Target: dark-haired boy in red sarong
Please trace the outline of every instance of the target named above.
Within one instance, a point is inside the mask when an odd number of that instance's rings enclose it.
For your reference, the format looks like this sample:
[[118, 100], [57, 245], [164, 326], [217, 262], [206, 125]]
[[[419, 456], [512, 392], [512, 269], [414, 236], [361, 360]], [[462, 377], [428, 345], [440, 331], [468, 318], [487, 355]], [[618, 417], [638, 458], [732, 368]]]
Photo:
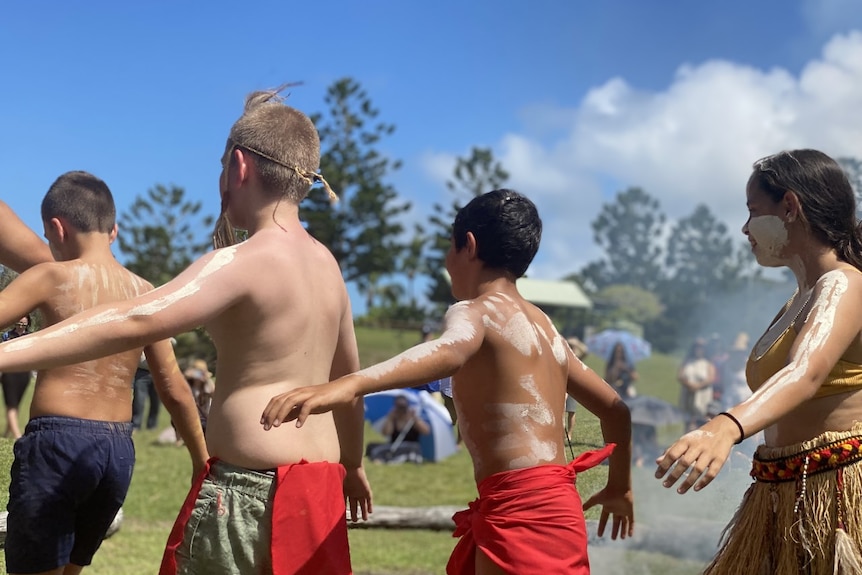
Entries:
[[[456, 216], [446, 266], [452, 278], [452, 293], [459, 301], [448, 310], [440, 338], [420, 344], [387, 361], [325, 384], [301, 388], [273, 397], [263, 414], [262, 422], [266, 430], [295, 419], [300, 427], [308, 416], [345, 404], [368, 392], [416, 385], [450, 376], [460, 432], [471, 455], [480, 496], [467, 512], [456, 514], [458, 543], [447, 570], [450, 575], [507, 573], [521, 575], [581, 574], [589, 572], [583, 510], [600, 504], [599, 536], [613, 515], [612, 538], [633, 534], [633, 502], [630, 473], [631, 431], [629, 410], [611, 387], [576, 357], [546, 314], [519, 294], [516, 284], [537, 252], [542, 224], [532, 201], [512, 190], [497, 190], [471, 200]], [[561, 420], [566, 392], [600, 419], [606, 447], [566, 465]], [[574, 484], [575, 472], [589, 467], [610, 456], [607, 485], [582, 505]]]

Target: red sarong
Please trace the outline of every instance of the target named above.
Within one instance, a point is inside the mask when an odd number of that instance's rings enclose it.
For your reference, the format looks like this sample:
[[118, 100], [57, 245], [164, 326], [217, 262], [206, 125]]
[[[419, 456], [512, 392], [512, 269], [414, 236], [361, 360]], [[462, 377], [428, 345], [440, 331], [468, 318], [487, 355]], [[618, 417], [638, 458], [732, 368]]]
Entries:
[[452, 553], [446, 569], [447, 575], [473, 575], [475, 571], [475, 555], [477, 547], [500, 568], [513, 575], [589, 575], [586, 526], [580, 498], [574, 484], [576, 474], [597, 465], [611, 454], [616, 444], [607, 444], [603, 449], [584, 453], [567, 465], [544, 465], [499, 473], [489, 476], [478, 485], [479, 498], [469, 504], [469, 509], [457, 513], [453, 516], [456, 526], [453, 536], [461, 538]]
[[[343, 495], [344, 468], [339, 464], [324, 462], [309, 463], [303, 460], [299, 463], [278, 467], [272, 512], [271, 547], [273, 575], [351, 575], [345, 505]], [[215, 460], [211, 459], [202, 473], [196, 479], [179, 513], [168, 540], [159, 573], [163, 575], [177, 575], [176, 551], [182, 543], [184, 532], [202, 484]]]

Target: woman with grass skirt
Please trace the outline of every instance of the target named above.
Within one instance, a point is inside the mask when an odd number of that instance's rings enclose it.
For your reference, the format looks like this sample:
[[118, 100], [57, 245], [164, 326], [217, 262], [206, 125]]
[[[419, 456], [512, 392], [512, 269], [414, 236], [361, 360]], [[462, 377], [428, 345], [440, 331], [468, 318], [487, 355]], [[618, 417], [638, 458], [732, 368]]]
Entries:
[[709, 574], [740, 574], [766, 575], [862, 573], [862, 343], [862, 239], [853, 190], [843, 170], [832, 158], [816, 150], [785, 151], [755, 162], [746, 190], [749, 217], [742, 229], [760, 266], [788, 268], [793, 272], [798, 287], [751, 350], [746, 366], [746, 378], [753, 395], [675, 441], [657, 460], [656, 476], [669, 488], [681, 481], [676, 491], [701, 490], [717, 476], [735, 444], [763, 430], [764, 442], [755, 452], [752, 470], [753, 481], [723, 536], [720, 549], [705, 572]]

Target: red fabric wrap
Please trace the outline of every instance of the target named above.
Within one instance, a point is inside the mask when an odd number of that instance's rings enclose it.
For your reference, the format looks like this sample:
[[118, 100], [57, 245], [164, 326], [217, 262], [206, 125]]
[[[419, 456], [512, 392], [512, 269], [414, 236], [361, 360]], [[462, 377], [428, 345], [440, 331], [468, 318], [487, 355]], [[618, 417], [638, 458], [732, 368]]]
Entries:
[[576, 474], [597, 465], [612, 453], [616, 444], [608, 444], [602, 449], [583, 453], [567, 465], [545, 465], [497, 473], [486, 478], [478, 486], [479, 497], [469, 505], [469, 509], [457, 512], [453, 517], [456, 525], [454, 536], [461, 538], [454, 549], [447, 566], [447, 575], [474, 575], [477, 546], [495, 564], [507, 573], [521, 575], [588, 575], [587, 536], [581, 501], [574, 484]]
[[277, 485], [272, 514], [272, 553], [273, 575], [347, 575], [351, 574], [343, 483], [346, 473], [343, 465], [325, 462], [301, 463], [279, 467], [277, 473]]
[[[343, 465], [325, 462], [308, 463], [304, 460], [298, 463], [278, 467], [272, 513], [271, 546], [273, 575], [351, 575], [345, 506], [343, 494], [343, 482], [346, 474]], [[170, 534], [160, 569], [159, 575], [177, 575], [176, 551], [181, 545], [186, 525], [190, 517], [203, 482], [216, 458], [208, 460], [204, 470], [195, 480]]]

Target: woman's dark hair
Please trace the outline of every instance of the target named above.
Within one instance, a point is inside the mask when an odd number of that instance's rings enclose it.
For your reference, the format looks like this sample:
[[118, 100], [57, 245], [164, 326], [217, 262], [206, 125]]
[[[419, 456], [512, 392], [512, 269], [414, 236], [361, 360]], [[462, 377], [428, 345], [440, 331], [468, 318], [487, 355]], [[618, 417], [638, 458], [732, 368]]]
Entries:
[[607, 364], [611, 364], [615, 358], [616, 353], [617, 349], [621, 350], [622, 359], [625, 364], [630, 365], [632, 363], [628, 357], [628, 353], [625, 346], [620, 342], [616, 342], [612, 347], [606, 361]]
[[506, 270], [516, 278], [523, 276], [537, 251], [541, 240], [542, 224], [535, 206], [532, 201], [515, 191], [507, 189], [499, 189], [484, 194], [473, 199], [459, 211], [455, 218], [453, 226], [453, 240], [457, 251], [466, 245], [467, 232], [472, 232], [478, 243], [478, 258], [489, 268]]
[[809, 149], [802, 149], [781, 152], [755, 162], [749, 182], [763, 191], [775, 202], [780, 201], [788, 191], [794, 192], [799, 199], [804, 217], [816, 238], [835, 249], [840, 259], [862, 270], [862, 229], [856, 217], [856, 201], [854, 191], [845, 172], [835, 160], [820, 151]]

